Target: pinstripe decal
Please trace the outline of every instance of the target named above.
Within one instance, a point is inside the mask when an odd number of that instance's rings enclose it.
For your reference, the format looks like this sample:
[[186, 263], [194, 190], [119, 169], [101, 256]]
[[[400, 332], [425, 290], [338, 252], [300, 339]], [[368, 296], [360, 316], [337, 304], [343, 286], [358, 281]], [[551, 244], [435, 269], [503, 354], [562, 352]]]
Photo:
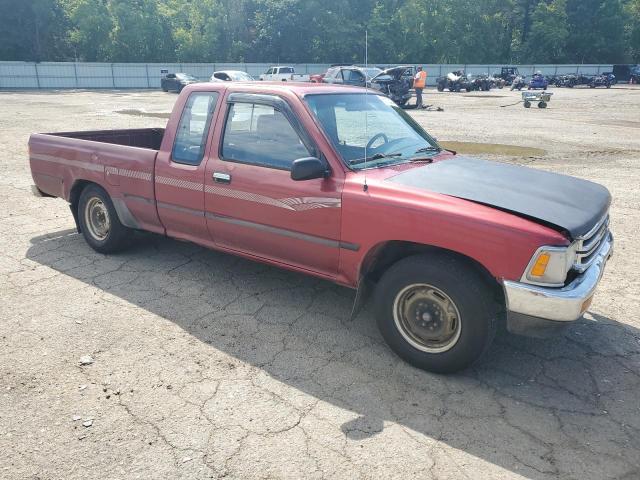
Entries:
[[222, 187], [214, 185], [206, 185], [204, 192], [223, 196], [262, 204], [295, 211], [301, 211], [318, 208], [338, 208], [342, 205], [340, 198], [328, 197], [298, 197], [277, 199], [259, 194]]
[[124, 169], [116, 167], [110, 166], [106, 166], [105, 171], [107, 174], [147, 181], [152, 181], [153, 175], [152, 173], [143, 171]]
[[179, 188], [181, 188], [198, 191], [203, 191], [204, 187], [203, 183], [198, 183], [180, 179], [169, 177], [160, 176], [156, 176], [156, 183], [158, 183]]
[[[321, 208], [341, 208], [341, 199], [333, 197], [294, 197], [278, 199], [255, 193], [232, 189], [215, 185], [204, 185], [200, 183], [164, 176], [155, 176], [156, 183], [194, 191], [202, 191], [213, 194], [294, 211], [304, 211]], [[116, 175], [122, 177], [151, 182], [153, 181], [153, 173], [143, 171], [120, 168], [76, 160], [69, 160], [45, 154], [31, 154], [31, 158], [38, 160], [99, 172], [104, 172], [109, 175]]]
[[249, 192], [231, 189], [214, 185], [207, 185], [204, 192], [251, 202], [274, 206], [275, 207], [283, 208], [293, 210], [293, 208], [282, 201], [262, 195]]

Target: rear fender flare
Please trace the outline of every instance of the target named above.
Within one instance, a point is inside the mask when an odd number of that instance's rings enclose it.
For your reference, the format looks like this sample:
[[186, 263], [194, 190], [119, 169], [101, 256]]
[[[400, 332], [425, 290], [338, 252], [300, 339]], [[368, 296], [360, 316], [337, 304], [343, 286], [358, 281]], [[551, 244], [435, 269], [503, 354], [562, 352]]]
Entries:
[[114, 197], [107, 187], [96, 182], [82, 179], [77, 179], [74, 182], [69, 192], [69, 197], [68, 199], [75, 222], [78, 233], [81, 233], [81, 228], [78, 219], [78, 203], [82, 192], [88, 185], [96, 185], [104, 189], [110, 197], [119, 219], [120, 223], [125, 226], [130, 228], [137, 229], [141, 228], [138, 222], [122, 198]]

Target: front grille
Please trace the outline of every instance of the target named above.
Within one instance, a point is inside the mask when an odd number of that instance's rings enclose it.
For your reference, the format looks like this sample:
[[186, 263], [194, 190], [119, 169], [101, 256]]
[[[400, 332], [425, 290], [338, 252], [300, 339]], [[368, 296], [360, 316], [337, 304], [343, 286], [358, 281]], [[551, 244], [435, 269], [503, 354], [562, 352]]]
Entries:
[[574, 268], [579, 272], [583, 272], [594, 262], [603, 243], [607, 238], [609, 234], [609, 216], [607, 215], [599, 222], [594, 226], [592, 230], [582, 237], [578, 238], [576, 262]]

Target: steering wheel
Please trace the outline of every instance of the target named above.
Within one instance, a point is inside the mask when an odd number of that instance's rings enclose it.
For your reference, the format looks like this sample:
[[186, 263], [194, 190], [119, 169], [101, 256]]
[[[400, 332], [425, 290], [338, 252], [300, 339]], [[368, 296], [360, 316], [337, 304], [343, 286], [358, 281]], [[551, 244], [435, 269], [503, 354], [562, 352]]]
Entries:
[[382, 138], [384, 139], [384, 143], [388, 143], [389, 141], [388, 137], [384, 133], [380, 132], [380, 133], [375, 134], [369, 141], [366, 146], [367, 149], [370, 149], [377, 139]]

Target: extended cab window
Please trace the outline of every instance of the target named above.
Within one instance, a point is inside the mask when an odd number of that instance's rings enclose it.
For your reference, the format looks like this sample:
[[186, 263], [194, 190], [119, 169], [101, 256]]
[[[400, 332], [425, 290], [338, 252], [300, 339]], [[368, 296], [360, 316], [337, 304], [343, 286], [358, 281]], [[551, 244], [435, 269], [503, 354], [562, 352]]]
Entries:
[[199, 165], [204, 155], [207, 139], [207, 134], [218, 97], [218, 92], [201, 92], [199, 93], [192, 93], [189, 97], [184, 108], [179, 124], [172, 152], [172, 159], [174, 162], [194, 165]]
[[223, 160], [288, 170], [295, 159], [311, 156], [309, 152], [284, 114], [271, 106], [248, 103], [234, 103], [230, 107], [225, 127], [222, 149], [222, 156]]

